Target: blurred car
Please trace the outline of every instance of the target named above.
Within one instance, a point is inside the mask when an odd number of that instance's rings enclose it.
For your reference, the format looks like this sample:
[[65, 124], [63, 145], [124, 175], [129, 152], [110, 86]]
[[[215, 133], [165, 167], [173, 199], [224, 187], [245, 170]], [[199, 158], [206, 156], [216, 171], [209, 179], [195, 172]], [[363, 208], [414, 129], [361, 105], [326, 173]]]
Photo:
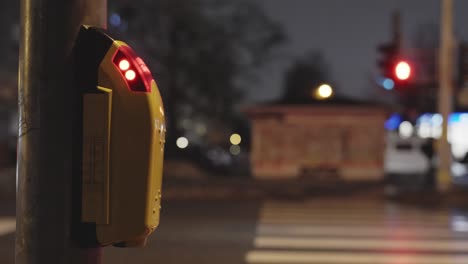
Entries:
[[388, 133], [387, 138], [384, 165], [384, 170], [387, 175], [424, 175], [430, 168], [430, 161], [423, 151], [423, 147], [425, 143], [426, 139], [422, 139], [418, 137], [402, 138], [396, 133]]
[[220, 146], [213, 145], [195, 144], [190, 144], [186, 149], [180, 150], [180, 155], [186, 159], [193, 162], [197, 165], [202, 169], [210, 173], [221, 175], [228, 175], [234, 166], [235, 162], [235, 158], [226, 150]]
[[454, 161], [452, 164], [451, 168], [451, 172], [453, 177], [452, 180], [453, 184], [463, 186], [468, 186], [468, 164], [465, 159], [464, 161]]

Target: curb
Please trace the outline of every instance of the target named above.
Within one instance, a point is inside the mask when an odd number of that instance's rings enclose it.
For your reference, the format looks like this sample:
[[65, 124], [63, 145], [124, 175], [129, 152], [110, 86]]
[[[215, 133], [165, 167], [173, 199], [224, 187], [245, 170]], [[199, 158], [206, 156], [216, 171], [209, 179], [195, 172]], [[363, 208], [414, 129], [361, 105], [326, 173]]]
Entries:
[[163, 197], [170, 200], [197, 199], [283, 199], [290, 200], [305, 199], [315, 197], [350, 197], [362, 196], [367, 198], [384, 199], [384, 194], [382, 183], [368, 182], [353, 183], [347, 182], [309, 183], [302, 181], [270, 181], [246, 179], [242, 181], [237, 180], [225, 180], [180, 181], [166, 181], [163, 185]]

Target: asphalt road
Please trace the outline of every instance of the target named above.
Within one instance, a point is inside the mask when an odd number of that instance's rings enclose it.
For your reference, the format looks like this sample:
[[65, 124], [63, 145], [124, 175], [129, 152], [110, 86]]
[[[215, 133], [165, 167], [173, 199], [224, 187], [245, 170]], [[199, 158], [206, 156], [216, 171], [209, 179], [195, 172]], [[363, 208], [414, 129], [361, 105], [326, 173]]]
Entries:
[[[255, 233], [256, 223], [260, 201], [201, 201], [180, 201], [164, 202], [160, 226], [151, 236], [145, 248], [122, 248], [106, 247], [103, 252], [103, 263], [122, 264], [135, 263], [142, 264], [167, 263], [223, 263], [227, 264], [234, 263], [244, 263], [245, 255], [248, 250], [252, 248]], [[0, 264], [14, 264], [14, 211], [14, 203], [0, 203]]]
[[232, 264], [244, 263], [246, 252], [252, 248], [255, 235], [256, 225], [260, 202], [252, 201], [180, 201], [178, 202], [168, 202], [163, 205], [162, 217], [159, 228], [149, 239], [147, 247], [142, 249], [132, 249], [106, 248], [104, 252], [104, 263], [121, 264], [133, 263], [146, 264], [162, 263], [166, 264], [177, 263], [215, 263]]
[[[212, 263], [291, 263], [338, 264], [468, 264], [468, 211], [458, 208], [426, 208], [398, 205], [393, 203], [365, 198], [337, 197], [290, 201], [267, 200], [263, 201], [177, 201], [165, 202], [160, 227], [150, 238], [147, 247], [139, 249], [104, 248], [104, 264], [136, 263], [141, 264], [152, 263], [189, 263], [193, 264]], [[6, 213], [0, 215], [0, 263], [5, 264], [14, 263], [13, 258], [14, 228], [6, 226], [11, 216]]]

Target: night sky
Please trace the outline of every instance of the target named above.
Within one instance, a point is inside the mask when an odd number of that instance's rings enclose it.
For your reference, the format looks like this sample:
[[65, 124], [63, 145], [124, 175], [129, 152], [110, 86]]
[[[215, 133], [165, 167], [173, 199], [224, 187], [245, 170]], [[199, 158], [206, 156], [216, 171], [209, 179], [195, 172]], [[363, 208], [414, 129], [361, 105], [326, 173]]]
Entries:
[[[364, 98], [372, 96], [376, 93], [370, 81], [377, 72], [376, 62], [378, 54], [376, 50], [377, 45], [391, 39], [390, 25], [392, 12], [397, 9], [401, 11], [403, 40], [405, 47], [411, 46], [414, 38], [414, 33], [419, 25], [431, 23], [438, 25], [440, 14], [440, 0], [255, 0], [263, 6], [269, 16], [283, 25], [289, 39], [283, 48], [283, 58], [264, 70], [262, 80], [255, 89], [249, 90], [249, 101], [264, 101], [277, 97], [281, 90], [284, 71], [294, 60], [312, 49], [321, 51], [328, 63], [332, 77], [340, 89], [340, 93], [350, 96]], [[455, 38], [468, 41], [468, 0], [455, 0]]]

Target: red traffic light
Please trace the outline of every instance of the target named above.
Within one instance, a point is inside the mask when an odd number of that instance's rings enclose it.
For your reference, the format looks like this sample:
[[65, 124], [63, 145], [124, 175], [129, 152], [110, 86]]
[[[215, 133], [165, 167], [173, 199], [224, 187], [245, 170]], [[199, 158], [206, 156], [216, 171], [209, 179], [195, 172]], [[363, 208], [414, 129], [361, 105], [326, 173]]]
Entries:
[[408, 62], [404, 61], [400, 61], [396, 64], [395, 69], [395, 76], [400, 80], [404, 81], [409, 79], [411, 75], [411, 67]]

